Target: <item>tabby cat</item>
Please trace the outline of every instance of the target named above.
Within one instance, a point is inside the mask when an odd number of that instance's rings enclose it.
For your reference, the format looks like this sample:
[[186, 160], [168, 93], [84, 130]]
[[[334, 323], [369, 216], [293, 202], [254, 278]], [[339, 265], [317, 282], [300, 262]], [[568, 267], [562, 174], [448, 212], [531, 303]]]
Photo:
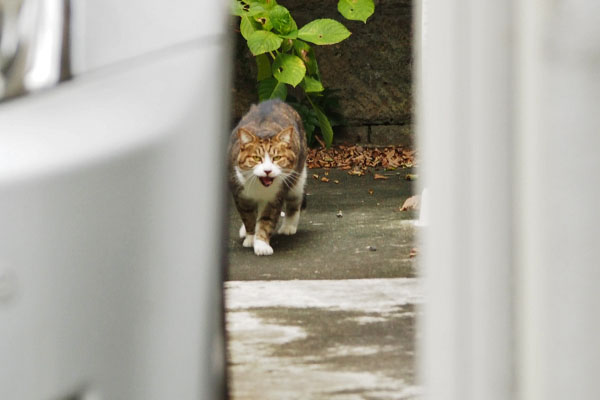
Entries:
[[253, 106], [234, 129], [231, 135], [229, 149], [229, 160], [230, 170], [229, 183], [237, 209], [243, 222], [239, 233], [245, 247], [253, 247], [255, 255], [273, 255], [270, 239], [283, 209], [286, 215], [277, 233], [291, 235], [296, 233], [303, 201], [306, 178], [306, 166], [307, 146], [305, 134], [300, 116], [293, 108], [279, 100], [269, 100]]

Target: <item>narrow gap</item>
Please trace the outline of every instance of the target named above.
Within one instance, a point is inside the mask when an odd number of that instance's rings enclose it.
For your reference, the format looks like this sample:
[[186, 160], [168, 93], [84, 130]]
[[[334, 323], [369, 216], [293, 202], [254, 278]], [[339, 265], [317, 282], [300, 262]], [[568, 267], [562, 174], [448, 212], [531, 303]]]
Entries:
[[[410, 399], [421, 399], [422, 391], [415, 380], [416, 323], [423, 297], [418, 280], [418, 251], [415, 242], [418, 201], [402, 211], [407, 200], [413, 199], [418, 170], [414, 148], [403, 144], [405, 131], [414, 137], [412, 109], [412, 1], [400, 0], [379, 4], [367, 22], [342, 20], [334, 4], [323, 3], [307, 9], [301, 1], [290, 0], [280, 4], [287, 7], [299, 28], [318, 17], [340, 20], [353, 33], [346, 41], [329, 46], [311, 45], [316, 55], [323, 86], [334, 91], [340, 108], [330, 107], [328, 92], [295, 109], [310, 114], [314, 102], [335, 123], [338, 111], [345, 121], [348, 136], [339, 141], [342, 126], [333, 124], [334, 145], [328, 150], [317, 119], [304, 118], [306, 128], [312, 123], [317, 138], [307, 153], [306, 211], [302, 212], [295, 235], [273, 235], [269, 241], [273, 255], [256, 256], [256, 247], [243, 247], [239, 232], [242, 221], [231, 200], [228, 230], [229, 263], [225, 288], [230, 390], [231, 399], [258, 398], [265, 400], [297, 397], [319, 399], [349, 396], [360, 398], [386, 398], [400, 395]], [[239, 34], [235, 44], [232, 130], [257, 102], [254, 59]], [[407, 130], [389, 133], [389, 141], [375, 144], [373, 127], [403, 127]], [[254, 127], [258, 134], [274, 137], [282, 127], [256, 129], [250, 117], [245, 126]], [[288, 103], [302, 103], [303, 94], [299, 88], [288, 88]], [[380, 302], [381, 297], [391, 299], [385, 305]]]

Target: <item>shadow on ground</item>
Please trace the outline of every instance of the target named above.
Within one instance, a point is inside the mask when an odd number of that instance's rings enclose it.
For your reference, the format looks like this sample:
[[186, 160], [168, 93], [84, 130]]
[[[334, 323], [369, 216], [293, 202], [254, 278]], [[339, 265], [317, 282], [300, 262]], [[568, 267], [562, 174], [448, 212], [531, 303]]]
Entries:
[[387, 176], [388, 180], [374, 180], [372, 173], [361, 177], [349, 176], [345, 171], [335, 170], [328, 171], [328, 183], [321, 182], [326, 170], [310, 170], [307, 187], [307, 208], [301, 218], [297, 234], [292, 236], [276, 235], [270, 240], [275, 253], [268, 257], [255, 257], [251, 249], [242, 247], [238, 234], [241, 221], [234, 207], [230, 207], [229, 258], [228, 280], [343, 279], [397, 277], [413, 277], [416, 273], [415, 261], [409, 257], [413, 245], [415, 212], [399, 212], [400, 205], [413, 193], [413, 183], [404, 179], [410, 170], [404, 169], [397, 171], [379, 172]]

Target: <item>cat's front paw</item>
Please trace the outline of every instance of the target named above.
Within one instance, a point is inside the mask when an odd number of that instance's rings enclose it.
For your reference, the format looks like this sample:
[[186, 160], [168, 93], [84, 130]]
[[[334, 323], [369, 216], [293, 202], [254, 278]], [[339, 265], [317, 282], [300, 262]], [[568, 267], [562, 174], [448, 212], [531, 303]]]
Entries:
[[254, 235], [246, 235], [244, 240], [243, 243], [243, 247], [253, 247], [254, 243]]
[[291, 225], [293, 224], [287, 224], [285, 223], [279, 228], [278, 233], [284, 235], [294, 235], [297, 231], [297, 226]]
[[267, 255], [271, 255], [273, 254], [273, 250], [271, 246], [267, 243], [261, 240], [258, 239], [254, 241], [254, 251], [256, 255], [260, 256]]

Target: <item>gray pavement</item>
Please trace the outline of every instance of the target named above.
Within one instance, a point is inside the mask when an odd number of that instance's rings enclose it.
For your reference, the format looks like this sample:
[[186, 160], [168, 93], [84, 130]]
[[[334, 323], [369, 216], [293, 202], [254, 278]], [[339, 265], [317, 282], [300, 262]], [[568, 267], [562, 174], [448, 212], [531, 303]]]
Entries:
[[273, 256], [256, 257], [251, 249], [243, 248], [237, 234], [241, 221], [232, 207], [230, 213], [228, 281], [225, 285], [231, 396], [233, 400], [339, 399], [348, 400], [419, 399], [422, 391], [415, 382], [414, 357], [416, 332], [415, 323], [423, 298], [417, 274], [416, 259], [409, 257], [414, 244], [416, 213], [398, 211], [405, 199], [412, 195], [412, 183], [403, 179], [410, 169], [394, 171], [376, 171], [387, 176], [388, 180], [375, 180], [371, 174], [357, 178], [337, 169], [328, 171], [328, 183], [320, 182], [325, 170], [310, 170], [307, 188], [308, 206], [301, 218], [298, 233], [293, 236], [277, 236], [272, 239]]
[[[414, 227], [411, 221], [416, 217], [416, 213], [398, 211], [405, 199], [411, 196], [413, 183], [403, 178], [412, 170], [404, 169], [396, 171], [378, 172], [387, 176], [389, 180], [374, 180], [371, 174], [360, 177], [351, 176], [340, 170], [330, 170], [327, 177], [330, 181], [325, 183], [313, 178], [313, 173], [323, 178], [325, 170], [310, 170], [307, 187], [307, 208], [301, 218], [297, 234], [292, 236], [275, 236], [270, 240], [275, 253], [269, 257], [254, 257], [251, 249], [242, 247], [237, 233], [242, 223], [234, 208], [230, 206], [229, 265], [228, 280], [299, 279], [346, 279], [392, 277], [415, 277], [415, 261], [408, 256], [413, 245]], [[340, 210], [343, 217], [337, 216]]]

